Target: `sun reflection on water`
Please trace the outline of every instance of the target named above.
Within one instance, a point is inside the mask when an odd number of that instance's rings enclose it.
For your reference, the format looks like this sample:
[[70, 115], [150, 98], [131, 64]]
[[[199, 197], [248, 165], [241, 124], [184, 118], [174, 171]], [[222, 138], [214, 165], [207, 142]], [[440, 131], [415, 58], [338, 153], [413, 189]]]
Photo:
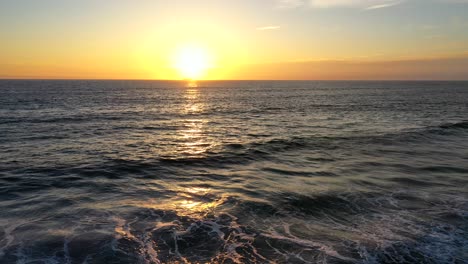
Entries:
[[194, 86], [187, 88], [184, 94], [185, 103], [184, 108], [183, 114], [196, 114], [201, 113], [204, 109], [204, 104], [200, 99], [200, 90], [196, 87], [198, 86]]
[[173, 210], [175, 210], [179, 215], [190, 216], [198, 215], [199, 216], [205, 215], [210, 213], [225, 201], [225, 197], [222, 196], [215, 198], [211, 190], [207, 188], [192, 187], [190, 188], [186, 188], [178, 192], [177, 198], [172, 204]]
[[196, 88], [198, 87], [198, 83], [197, 82], [192, 80], [193, 81], [189, 81], [186, 85], [187, 88]]
[[[203, 98], [202, 91], [197, 87], [196, 83], [190, 83], [183, 91], [183, 95], [179, 110], [179, 119], [172, 121], [177, 123], [177, 129], [170, 137], [170, 142], [177, 142], [171, 148], [166, 157], [179, 160], [203, 158], [207, 152], [218, 144], [210, 134], [209, 120], [203, 114], [207, 105]], [[225, 195], [216, 194], [209, 188], [179, 186], [173, 182], [158, 182], [158, 185], [163, 185], [165, 190], [171, 192], [171, 195], [162, 200], [148, 199], [143, 201], [139, 200], [127, 201], [126, 202], [139, 207], [175, 212], [179, 216], [187, 216], [192, 218], [201, 219], [212, 212], [218, 207], [226, 201]], [[118, 232], [123, 232], [119, 228]]]
[[188, 216], [194, 218], [200, 219], [212, 212], [226, 201], [226, 196], [213, 194], [212, 189], [192, 187], [194, 188], [182, 188], [175, 190], [176, 194], [172, 197], [164, 201], [151, 199], [144, 201], [126, 201], [123, 203], [144, 208], [168, 211], [173, 211], [179, 216]]
[[192, 86], [187, 88], [184, 93], [184, 103], [179, 113], [186, 118], [181, 120], [181, 129], [178, 130], [174, 136], [176, 141], [180, 142], [177, 148], [177, 157], [185, 157], [196, 158], [201, 157], [202, 154], [206, 152], [216, 144], [208, 135], [209, 131], [207, 124], [210, 121], [199, 116], [205, 111], [206, 106], [205, 102], [201, 99], [200, 89]]

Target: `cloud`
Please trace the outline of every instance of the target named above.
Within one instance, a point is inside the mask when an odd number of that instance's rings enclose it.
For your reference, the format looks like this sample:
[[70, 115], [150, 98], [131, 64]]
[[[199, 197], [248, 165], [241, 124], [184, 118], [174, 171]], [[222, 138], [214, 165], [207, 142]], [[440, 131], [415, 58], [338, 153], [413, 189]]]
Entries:
[[[400, 4], [406, 1], [415, 1], [413, 0], [276, 0], [278, 7], [283, 8], [296, 8], [304, 6], [308, 6], [314, 8], [341, 8], [345, 7], [350, 8], [361, 8], [367, 10], [371, 10], [385, 8], [395, 6]], [[460, 4], [464, 4], [468, 3], [468, 0], [431, 0], [433, 1], [428, 1], [428, 3], [432, 2], [433, 3]]]
[[378, 9], [390, 7], [395, 6], [401, 3], [402, 2], [388, 2], [390, 3], [385, 3], [381, 4], [373, 5], [366, 8], [364, 9], [369, 10]]
[[257, 27], [256, 30], [264, 31], [267, 30], [275, 30], [280, 29], [280, 26], [266, 26], [262, 27]]
[[455, 3], [468, 3], [468, 0], [439, 0], [439, 2]]
[[389, 7], [397, 5], [403, 1], [385, 0], [310, 0], [311, 7], [318, 8], [327, 8], [340, 7], [359, 8], [363, 8], [367, 10], [377, 9]]

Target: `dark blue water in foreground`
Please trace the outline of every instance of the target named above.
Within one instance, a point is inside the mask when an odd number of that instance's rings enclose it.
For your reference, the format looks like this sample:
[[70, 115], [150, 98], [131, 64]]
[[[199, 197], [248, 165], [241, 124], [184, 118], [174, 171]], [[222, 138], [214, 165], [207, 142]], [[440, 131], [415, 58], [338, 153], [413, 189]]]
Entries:
[[0, 81], [0, 263], [468, 263], [468, 82], [201, 82], [196, 88], [180, 82], [134, 81]]

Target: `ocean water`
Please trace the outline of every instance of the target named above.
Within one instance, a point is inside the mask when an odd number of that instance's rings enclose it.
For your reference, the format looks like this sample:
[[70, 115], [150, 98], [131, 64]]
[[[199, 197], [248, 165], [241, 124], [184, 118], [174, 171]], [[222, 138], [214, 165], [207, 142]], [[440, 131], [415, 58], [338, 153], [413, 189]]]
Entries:
[[0, 263], [468, 263], [468, 82], [312, 82], [238, 81], [186, 83], [182, 82], [144, 81], [35, 81], [3, 80], [0, 84]]

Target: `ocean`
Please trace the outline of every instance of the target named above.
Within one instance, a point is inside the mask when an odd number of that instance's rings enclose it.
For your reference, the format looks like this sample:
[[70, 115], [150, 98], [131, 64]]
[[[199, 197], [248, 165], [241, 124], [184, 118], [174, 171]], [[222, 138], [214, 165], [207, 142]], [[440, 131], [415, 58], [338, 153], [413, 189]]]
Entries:
[[0, 263], [468, 263], [468, 82], [248, 81], [212, 81], [193, 83], [169, 81], [1, 80], [0, 85]]

